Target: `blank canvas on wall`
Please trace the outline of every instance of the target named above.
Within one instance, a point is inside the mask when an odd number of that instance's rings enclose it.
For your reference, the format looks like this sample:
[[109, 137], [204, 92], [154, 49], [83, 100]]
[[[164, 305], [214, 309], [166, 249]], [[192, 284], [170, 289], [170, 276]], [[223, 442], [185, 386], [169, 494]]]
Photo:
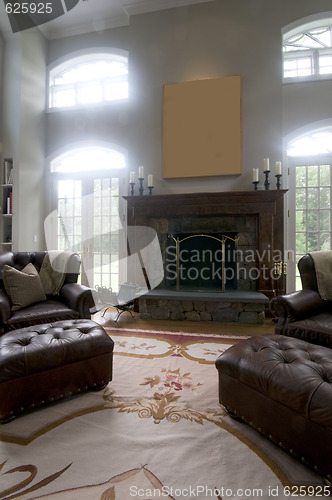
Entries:
[[229, 175], [241, 175], [241, 81], [240, 76], [233, 76], [191, 81], [164, 85], [163, 134], [163, 178], [178, 178]]

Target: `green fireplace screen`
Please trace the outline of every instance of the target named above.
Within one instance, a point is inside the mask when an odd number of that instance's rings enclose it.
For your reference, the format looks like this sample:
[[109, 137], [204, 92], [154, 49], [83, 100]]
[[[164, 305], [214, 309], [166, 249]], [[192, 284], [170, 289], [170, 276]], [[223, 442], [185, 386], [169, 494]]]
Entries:
[[236, 260], [235, 256], [238, 242], [238, 236], [234, 233], [229, 233], [226, 235], [219, 233], [212, 234], [172, 234], [168, 235], [166, 247], [165, 272], [166, 287], [170, 289], [179, 290], [206, 291], [213, 291], [217, 292], [231, 290], [235, 290], [237, 286]]

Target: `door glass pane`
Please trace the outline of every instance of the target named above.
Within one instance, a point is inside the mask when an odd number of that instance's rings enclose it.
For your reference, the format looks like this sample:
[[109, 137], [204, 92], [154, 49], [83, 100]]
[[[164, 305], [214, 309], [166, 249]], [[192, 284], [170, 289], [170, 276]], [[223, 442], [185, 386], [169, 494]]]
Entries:
[[297, 189], [296, 190], [296, 208], [299, 209], [305, 209], [306, 207], [306, 192], [307, 190], [303, 188], [299, 188]]
[[330, 166], [328, 165], [321, 165], [320, 170], [320, 185], [323, 186], [329, 186], [330, 184]]
[[310, 165], [309, 167], [308, 165], [308, 186], [317, 186], [318, 184], [318, 166], [314, 165]]
[[297, 166], [296, 169], [296, 186], [299, 187], [304, 187], [307, 185], [306, 180], [306, 166]]
[[[296, 216], [295, 220], [296, 240], [296, 254], [298, 258], [310, 251], [327, 250], [331, 250], [331, 209], [330, 205], [331, 193], [330, 181], [331, 177], [331, 165], [326, 164], [318, 165], [308, 164], [307, 166], [303, 164], [295, 167]], [[297, 290], [300, 283], [299, 279], [296, 279]]]
[[81, 210], [82, 184], [80, 180], [67, 179], [58, 181], [58, 250], [74, 249], [78, 252], [81, 252], [82, 230], [82, 214]]
[[318, 205], [318, 188], [311, 188], [307, 190], [308, 192], [308, 209], [317, 209]]
[[326, 251], [331, 249], [331, 237], [330, 233], [321, 233], [320, 238], [320, 250]]
[[119, 274], [118, 261], [120, 257], [119, 244], [120, 217], [118, 212], [119, 200], [119, 180], [116, 178], [105, 178], [101, 179], [94, 179], [93, 223], [94, 245], [93, 255], [94, 261], [94, 274], [92, 286], [104, 286], [117, 292], [119, 288]]

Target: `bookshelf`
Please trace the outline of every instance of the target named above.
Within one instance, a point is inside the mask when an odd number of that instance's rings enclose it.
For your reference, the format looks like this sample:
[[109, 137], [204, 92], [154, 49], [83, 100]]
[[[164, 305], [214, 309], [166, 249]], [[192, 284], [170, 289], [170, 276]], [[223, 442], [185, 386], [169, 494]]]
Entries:
[[1, 188], [1, 242], [0, 240], [1, 251], [10, 250], [12, 249], [12, 229], [13, 207], [13, 162], [12, 158], [4, 158], [3, 163], [3, 172]]

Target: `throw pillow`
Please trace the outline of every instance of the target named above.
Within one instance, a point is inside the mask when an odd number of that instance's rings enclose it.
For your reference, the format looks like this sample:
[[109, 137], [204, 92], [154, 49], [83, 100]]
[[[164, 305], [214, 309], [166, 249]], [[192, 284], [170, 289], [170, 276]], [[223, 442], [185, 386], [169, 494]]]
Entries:
[[11, 301], [13, 311], [18, 310], [34, 303], [46, 300], [46, 296], [37, 270], [31, 262], [27, 266], [20, 271], [11, 266], [5, 265], [3, 269], [3, 279], [5, 290]]

